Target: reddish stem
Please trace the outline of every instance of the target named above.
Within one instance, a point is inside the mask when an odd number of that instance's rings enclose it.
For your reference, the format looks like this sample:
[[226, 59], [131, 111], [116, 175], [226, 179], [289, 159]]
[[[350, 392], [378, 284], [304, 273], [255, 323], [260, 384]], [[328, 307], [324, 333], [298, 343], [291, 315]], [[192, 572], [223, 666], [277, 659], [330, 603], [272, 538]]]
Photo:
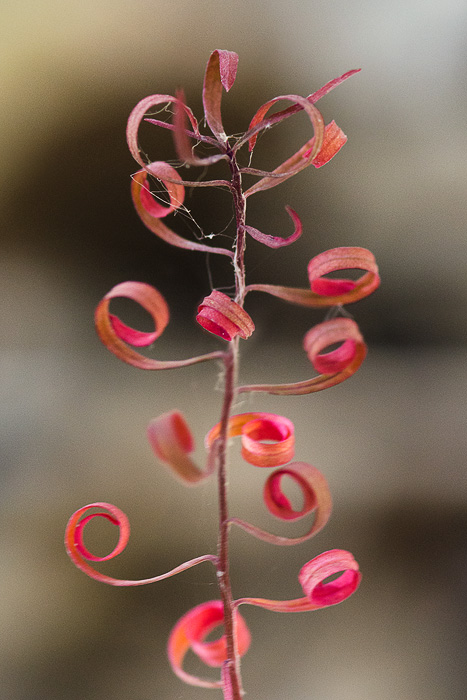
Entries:
[[[228, 427], [232, 406], [235, 399], [239, 356], [238, 349], [239, 338], [230, 341], [228, 350], [224, 356], [225, 378], [224, 398], [221, 419], [220, 444], [218, 459], [219, 527], [217, 577], [222, 600], [224, 605], [224, 630], [227, 647], [227, 672], [231, 687], [224, 689], [224, 699], [240, 700], [243, 696], [239, 657], [236, 647], [235, 622], [235, 608], [232, 594], [229, 571], [229, 523], [227, 489], [227, 453]], [[236, 293], [236, 302], [242, 306], [245, 294], [245, 270], [244, 261], [245, 239], [245, 214], [246, 202], [242, 189], [241, 175], [234, 155], [229, 147], [227, 151], [232, 177], [231, 184], [236, 220], [236, 238], [234, 264]]]

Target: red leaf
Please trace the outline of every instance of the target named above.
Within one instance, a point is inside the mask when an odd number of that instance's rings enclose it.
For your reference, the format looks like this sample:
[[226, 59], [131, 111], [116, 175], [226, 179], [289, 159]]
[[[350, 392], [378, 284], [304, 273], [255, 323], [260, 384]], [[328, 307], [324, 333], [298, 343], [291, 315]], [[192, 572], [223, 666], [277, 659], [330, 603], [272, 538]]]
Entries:
[[221, 144], [225, 144], [227, 140], [222, 121], [221, 112], [222, 86], [228, 92], [235, 81], [238, 61], [238, 55], [233, 52], [222, 50], [215, 50], [211, 54], [207, 64], [204, 81], [203, 90], [203, 103], [206, 120], [213, 134]]
[[198, 308], [197, 322], [206, 330], [228, 341], [232, 340], [239, 335], [244, 339], [250, 337], [253, 332], [255, 327], [251, 318], [243, 308], [228, 296], [218, 291], [214, 290], [210, 295], [205, 298]]
[[[97, 332], [103, 344], [120, 359], [128, 364], [142, 369], [159, 370], [177, 368], [220, 357], [222, 353], [216, 352], [179, 361], [160, 361], [146, 357], [129, 347], [126, 343], [136, 340], [136, 346], [143, 346], [153, 342], [161, 335], [169, 320], [169, 310], [164, 298], [155, 288], [147, 284], [139, 282], [126, 282], [117, 285], [110, 290], [97, 306], [95, 314], [95, 323]], [[142, 306], [153, 318], [155, 330], [150, 333], [135, 330], [123, 323], [109, 311], [110, 301], [118, 297], [129, 298]]]
[[[169, 244], [180, 248], [225, 255], [233, 259], [233, 251], [222, 248], [214, 247], [182, 238], [163, 223], [160, 219], [160, 210], [164, 216], [175, 209], [176, 200], [173, 201], [171, 210], [167, 210], [154, 202], [149, 190], [147, 175], [147, 170], [154, 173], [163, 183], [170, 193], [171, 181], [163, 178], [167, 176], [168, 171], [162, 172], [159, 166], [164, 165], [175, 173], [171, 179], [177, 179], [178, 185], [183, 191], [183, 186], [178, 181], [179, 177], [177, 172], [166, 163], [152, 163], [144, 170], [138, 171], [132, 178], [131, 192], [134, 205], [137, 212], [144, 224], [157, 236]], [[182, 194], [178, 194], [179, 199]]]
[[[355, 322], [348, 318], [338, 317], [316, 325], [304, 337], [304, 347], [311, 362], [318, 371], [326, 370], [317, 377], [300, 382], [290, 384], [264, 385], [251, 385], [238, 387], [238, 394], [253, 391], [259, 391], [277, 395], [302, 395], [320, 391], [343, 382], [357, 371], [361, 365], [366, 355], [366, 345]], [[326, 347], [337, 342], [344, 342], [344, 347], [327, 354], [320, 354]]]
[[[299, 573], [299, 581], [307, 597], [285, 601], [256, 598], [243, 598], [235, 601], [236, 607], [243, 604], [249, 604], [277, 612], [300, 612], [316, 610], [339, 603], [351, 596], [359, 586], [361, 578], [358, 564], [350, 552], [344, 550], [334, 549], [319, 555], [303, 566]], [[340, 575], [330, 582], [325, 583], [326, 578], [339, 573]]]
[[148, 440], [156, 456], [175, 473], [176, 477], [186, 486], [198, 485], [212, 474], [216, 466], [216, 448], [211, 444], [206, 470], [201, 471], [190, 456], [194, 449], [194, 441], [189, 427], [183, 415], [180, 411], [175, 410], [164, 414], [151, 421], [147, 429]]
[[280, 248], [291, 244], [297, 240], [302, 234], [302, 226], [301, 221], [297, 213], [290, 207], [286, 205], [286, 211], [291, 217], [295, 225], [294, 233], [285, 238], [277, 237], [263, 233], [257, 229], [250, 226], [245, 226], [245, 230], [256, 240], [271, 248]]
[[[177, 622], [170, 635], [168, 642], [168, 657], [174, 673], [186, 683], [194, 686], [212, 688], [219, 688], [223, 685], [222, 681], [213, 681], [192, 675], [183, 670], [183, 661], [190, 648], [205, 664], [214, 667], [221, 667], [227, 658], [227, 648], [225, 635], [216, 640], [209, 642], [204, 641], [211, 631], [223, 623], [224, 617], [224, 607], [221, 600], [213, 600], [201, 604], [190, 610]], [[239, 656], [243, 656], [249, 648], [251, 636], [247, 626], [242, 616], [236, 611], [235, 616], [235, 626], [236, 644]]]
[[[277, 414], [256, 412], [233, 415], [229, 421], [227, 433], [229, 437], [241, 436], [242, 446], [242, 459], [255, 466], [262, 467], [278, 466], [286, 463], [293, 458], [295, 441], [293, 423], [288, 419]], [[220, 437], [221, 423], [217, 423], [205, 437], [205, 444], [208, 449]]]

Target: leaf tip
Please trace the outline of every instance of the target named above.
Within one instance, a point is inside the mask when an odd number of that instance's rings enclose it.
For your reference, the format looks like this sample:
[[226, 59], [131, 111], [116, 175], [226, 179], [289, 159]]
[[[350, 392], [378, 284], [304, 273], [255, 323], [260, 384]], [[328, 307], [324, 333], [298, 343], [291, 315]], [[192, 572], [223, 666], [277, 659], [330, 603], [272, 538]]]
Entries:
[[235, 81], [239, 57], [235, 52], [224, 50], [216, 50], [219, 57], [219, 67], [221, 84], [228, 93]]

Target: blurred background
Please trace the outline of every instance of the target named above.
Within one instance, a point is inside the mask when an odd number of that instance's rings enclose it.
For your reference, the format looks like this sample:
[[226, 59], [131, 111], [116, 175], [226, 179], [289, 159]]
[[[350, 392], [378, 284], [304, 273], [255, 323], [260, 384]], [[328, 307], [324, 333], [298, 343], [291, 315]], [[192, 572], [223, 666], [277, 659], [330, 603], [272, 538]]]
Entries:
[[[328, 477], [334, 500], [334, 515], [322, 534], [299, 547], [278, 549], [235, 531], [232, 535], [233, 594], [290, 598], [301, 595], [296, 576], [303, 563], [330, 547], [351, 550], [365, 575], [359, 593], [339, 607], [301, 615], [279, 615], [256, 609], [244, 610], [254, 641], [243, 663], [244, 686], [253, 700], [362, 700], [462, 700], [465, 696], [467, 548], [465, 396], [467, 388], [466, 317], [467, 290], [465, 225], [467, 205], [466, 54], [467, 4], [461, 0], [330, 1], [312, 0], [203, 0], [3, 1], [0, 6], [0, 113], [2, 254], [0, 259], [2, 416], [0, 511], [0, 697], [6, 700], [150, 700], [196, 700], [220, 693], [186, 686], [171, 674], [165, 654], [166, 639], [176, 620], [190, 607], [217, 596], [213, 572], [205, 564], [168, 581], [136, 589], [114, 589], [93, 581], [74, 568], [64, 553], [63, 530], [70, 514], [85, 503], [101, 500], [116, 504], [129, 515], [133, 535], [124, 554], [100, 570], [125, 578], [153, 576], [216, 547], [216, 484], [185, 491], [155, 460], [144, 437], [148, 420], [175, 407], [183, 410], [198, 439], [197, 457], [203, 461], [202, 436], [218, 419], [220, 403], [216, 366], [209, 364], [171, 372], [146, 373], [122, 364], [99, 344], [91, 322], [95, 305], [114, 284], [131, 278], [151, 283], [164, 294], [172, 311], [171, 323], [153, 351], [158, 359], [182, 358], [219, 347], [194, 321], [195, 305], [214, 288], [231, 285], [229, 266], [202, 255], [170, 248], [143, 227], [129, 200], [130, 174], [137, 169], [125, 146], [125, 125], [130, 110], [142, 96], [185, 88], [188, 103], [201, 120], [201, 88], [207, 56], [217, 47], [240, 54], [237, 82], [222, 103], [228, 132], [243, 132], [258, 106], [279, 93], [309, 94], [352, 67], [363, 71], [318, 103], [327, 123], [333, 118], [350, 138], [343, 151], [322, 170], [308, 169], [279, 188], [250, 199], [248, 223], [272, 235], [288, 235], [292, 229], [283, 205], [293, 206], [304, 221], [304, 236], [292, 247], [274, 251], [248, 240], [248, 281], [306, 286], [308, 259], [328, 248], [350, 244], [370, 248], [379, 262], [383, 283], [378, 292], [351, 308], [369, 346], [368, 358], [356, 376], [339, 387], [308, 397], [251, 396], [237, 410], [269, 410], [288, 416], [296, 424], [297, 459], [312, 462]], [[254, 293], [245, 304], [258, 329], [243, 347], [241, 382], [299, 381], [312, 373], [301, 347], [303, 334], [324, 315]], [[242, 463], [236, 445], [231, 454], [231, 512], [283, 534], [303, 533], [308, 524], [271, 523], [261, 500], [265, 472]], [[222, 246], [232, 236], [231, 205], [225, 192], [195, 190], [185, 203], [199, 226]], [[306, 118], [301, 114], [260, 138], [253, 165], [274, 168], [310, 136]], [[142, 132], [143, 145], [154, 160], [174, 159], [170, 135], [154, 127]], [[113, 545], [113, 531], [102, 522], [89, 525], [89, 546], [104, 555]], [[168, 223], [187, 238], [198, 232], [189, 216], [179, 216]], [[207, 174], [193, 168], [193, 179]]]

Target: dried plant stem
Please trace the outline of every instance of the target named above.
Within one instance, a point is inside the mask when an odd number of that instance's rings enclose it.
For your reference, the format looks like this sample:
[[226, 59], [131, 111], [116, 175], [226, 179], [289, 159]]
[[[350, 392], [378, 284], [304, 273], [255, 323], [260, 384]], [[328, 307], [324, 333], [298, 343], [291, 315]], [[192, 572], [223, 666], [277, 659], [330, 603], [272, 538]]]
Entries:
[[[221, 596], [224, 606], [224, 627], [227, 649], [226, 667], [231, 688], [224, 688], [224, 700], [241, 700], [243, 693], [238, 652], [236, 648], [234, 609], [229, 570], [229, 524], [227, 488], [228, 484], [227, 470], [228, 428], [232, 405], [235, 400], [239, 357], [238, 337], [230, 342], [224, 357], [225, 374], [224, 393], [221, 421], [220, 447], [218, 459], [219, 527], [217, 576]], [[234, 265], [236, 293], [236, 302], [242, 306], [245, 293], [245, 268], [244, 261], [245, 239], [245, 216], [246, 202], [242, 189], [241, 175], [234, 154], [228, 149], [229, 163], [232, 175], [231, 186], [236, 218], [236, 232]]]
[[218, 583], [224, 607], [224, 626], [227, 648], [227, 655], [228, 673], [233, 692], [232, 700], [240, 700], [243, 694], [241, 683], [238, 654], [236, 650], [234, 628], [234, 610], [229, 571], [229, 544], [228, 539], [229, 531], [227, 461], [228, 427], [231, 409], [235, 394], [236, 374], [238, 355], [238, 338], [231, 343], [228, 351], [225, 356], [225, 383], [218, 465], [219, 522], [218, 557], [217, 571]]

